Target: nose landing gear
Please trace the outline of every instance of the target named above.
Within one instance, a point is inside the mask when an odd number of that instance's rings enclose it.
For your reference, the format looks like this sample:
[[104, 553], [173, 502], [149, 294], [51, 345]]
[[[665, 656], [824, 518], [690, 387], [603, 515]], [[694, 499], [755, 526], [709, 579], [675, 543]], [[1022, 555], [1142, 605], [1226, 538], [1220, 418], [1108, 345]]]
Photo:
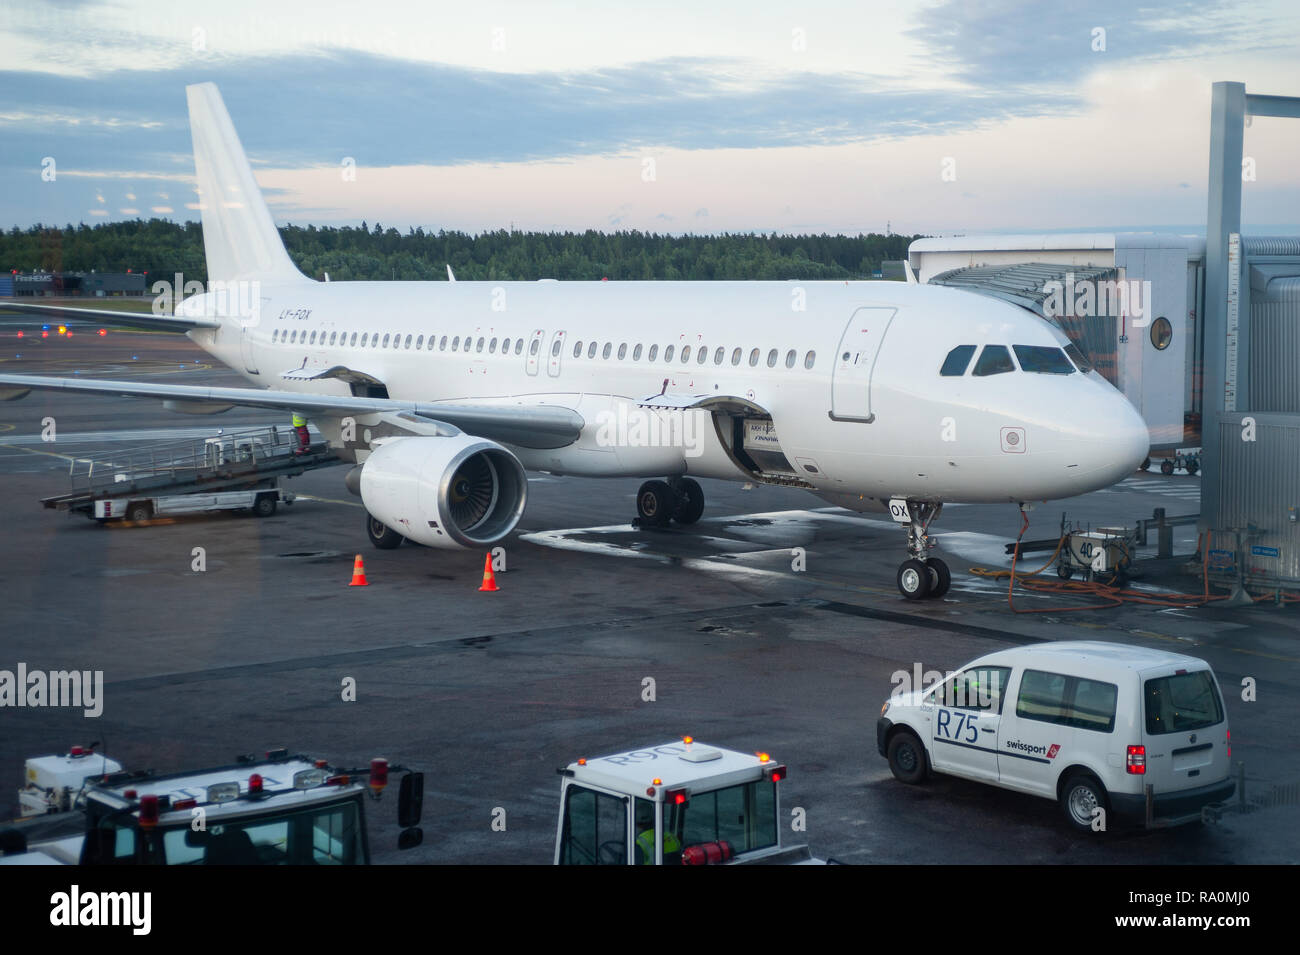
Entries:
[[942, 512], [942, 503], [905, 501], [906, 514], [898, 505], [904, 502], [890, 501], [891, 516], [907, 530], [909, 559], [900, 564], [897, 576], [898, 590], [907, 598], [913, 600], [943, 597], [951, 585], [951, 573], [945, 562], [939, 558], [929, 556], [929, 550], [936, 545], [928, 536], [928, 526]]

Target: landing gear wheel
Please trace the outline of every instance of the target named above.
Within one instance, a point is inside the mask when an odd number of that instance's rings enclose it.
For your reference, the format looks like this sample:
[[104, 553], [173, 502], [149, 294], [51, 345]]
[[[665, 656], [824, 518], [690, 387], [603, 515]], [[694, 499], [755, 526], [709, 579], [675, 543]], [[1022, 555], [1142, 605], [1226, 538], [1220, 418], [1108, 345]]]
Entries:
[[918, 737], [910, 731], [901, 730], [890, 740], [887, 750], [888, 763], [895, 778], [907, 784], [917, 784], [922, 782], [928, 777], [928, 764], [925, 750]]
[[403, 537], [373, 516], [367, 514], [366, 527], [369, 538], [373, 546], [378, 549], [395, 549], [402, 543]]
[[1145, 460], [1139, 466], [1140, 470], [1145, 471], [1149, 471], [1151, 464], [1151, 460], [1149, 456], [1143, 459]]
[[637, 502], [638, 515], [643, 523], [648, 526], [662, 527], [668, 524], [677, 510], [679, 503], [679, 497], [665, 481], [649, 481], [644, 483], [638, 491]]
[[696, 523], [703, 514], [705, 504], [703, 490], [697, 481], [689, 478], [682, 478], [671, 485], [673, 490], [677, 493], [679, 500], [673, 519], [683, 525], [690, 525]]
[[930, 578], [930, 586], [928, 597], [932, 599], [937, 599], [942, 597], [948, 592], [951, 582], [950, 570], [944, 561], [936, 557], [931, 557], [926, 562]]
[[126, 514], [126, 519], [132, 523], [142, 523], [148, 521], [152, 516], [152, 506], [147, 502], [134, 502], [129, 505]]
[[1068, 779], [1062, 787], [1059, 804], [1065, 818], [1075, 830], [1083, 832], [1093, 832], [1094, 812], [1100, 808], [1102, 812], [1099, 817], [1104, 823], [1106, 819], [1107, 802], [1105, 790], [1095, 778], [1087, 775], [1075, 775]]
[[1162, 461], [1160, 467], [1161, 473], [1167, 476], [1174, 474], [1175, 467], [1172, 460], [1167, 459]]
[[271, 494], [264, 494], [258, 496], [255, 500], [253, 508], [253, 513], [258, 517], [262, 518], [271, 516], [276, 512], [277, 506], [277, 501], [275, 495]]
[[909, 559], [900, 565], [897, 576], [897, 583], [899, 591], [907, 598], [913, 600], [925, 599], [929, 595], [931, 588], [931, 576], [926, 564], [919, 560]]

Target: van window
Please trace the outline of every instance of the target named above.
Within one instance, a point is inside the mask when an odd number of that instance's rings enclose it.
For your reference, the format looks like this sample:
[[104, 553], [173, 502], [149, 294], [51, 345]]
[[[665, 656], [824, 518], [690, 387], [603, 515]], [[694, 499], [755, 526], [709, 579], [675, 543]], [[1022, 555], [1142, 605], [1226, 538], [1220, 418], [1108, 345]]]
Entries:
[[1027, 669], [1022, 676], [1016, 709], [1016, 716], [1077, 728], [1108, 732], [1113, 730], [1116, 710], [1117, 686], [1103, 682]]
[[996, 713], [1001, 713], [1003, 695], [1009, 683], [1011, 667], [981, 667], [958, 673], [943, 685], [937, 696], [942, 706]]
[[953, 348], [948, 354], [940, 370], [941, 376], [950, 377], [956, 377], [964, 375], [976, 350], [976, 345], [960, 345]]
[[1146, 732], [1153, 735], [1190, 731], [1214, 726], [1223, 721], [1223, 711], [1215, 681], [1208, 670], [1203, 670], [1147, 680], [1144, 684], [1144, 697]]
[[973, 371], [973, 376], [989, 376], [1016, 371], [1007, 347], [1001, 345], [986, 345], [982, 351]]

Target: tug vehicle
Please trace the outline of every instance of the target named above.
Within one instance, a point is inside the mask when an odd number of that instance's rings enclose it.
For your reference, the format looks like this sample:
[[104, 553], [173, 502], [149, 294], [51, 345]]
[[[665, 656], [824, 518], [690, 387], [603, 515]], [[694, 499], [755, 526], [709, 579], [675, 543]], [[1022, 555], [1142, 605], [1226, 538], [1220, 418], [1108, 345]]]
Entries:
[[378, 800], [388, 784], [390, 771], [402, 772], [398, 799], [399, 849], [417, 847], [424, 837], [418, 826], [422, 809], [423, 775], [378, 757], [366, 769], [339, 769], [321, 760], [276, 749], [259, 758], [245, 755], [232, 765], [165, 775], [123, 771], [118, 763], [78, 747], [66, 755], [27, 760], [28, 783], [19, 794], [23, 809], [42, 813], [0, 832], [1, 864], [168, 865], [363, 865], [371, 863], [365, 815], [366, 802]]
[[819, 864], [806, 845], [783, 846], [778, 787], [788, 770], [765, 753], [749, 754], [684, 739], [590, 759], [582, 758], [557, 771], [563, 777], [554, 861], [558, 865], [630, 865]]

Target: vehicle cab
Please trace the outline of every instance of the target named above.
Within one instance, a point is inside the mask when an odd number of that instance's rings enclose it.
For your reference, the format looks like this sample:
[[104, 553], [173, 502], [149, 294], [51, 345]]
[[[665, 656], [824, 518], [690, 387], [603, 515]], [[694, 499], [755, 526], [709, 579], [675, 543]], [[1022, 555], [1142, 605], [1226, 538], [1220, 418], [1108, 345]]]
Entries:
[[884, 704], [877, 725], [877, 745], [897, 780], [919, 784], [933, 771], [1056, 800], [1068, 822], [1078, 830], [1104, 831], [1109, 818], [1151, 826], [1173, 825], [1200, 819], [1202, 807], [1228, 799], [1236, 788], [1230, 776], [1230, 730], [1218, 684], [1207, 662], [1190, 656], [1120, 644], [1081, 641], [1045, 643], [1005, 650], [978, 658], [928, 688], [900, 694]]
[[[365, 803], [378, 799], [387, 785], [390, 768], [386, 759], [374, 759], [366, 770], [340, 770], [321, 760], [274, 750], [263, 759], [247, 758], [231, 766], [159, 776], [146, 772], [115, 772], [87, 778], [74, 803], [84, 814], [83, 832], [34, 843], [29, 850], [54, 863], [92, 865], [365, 865], [371, 861], [365, 821]], [[423, 840], [418, 824], [422, 799], [422, 774], [402, 770], [398, 810], [401, 848], [412, 848]]]
[[749, 754], [685, 739], [589, 759], [581, 758], [558, 771], [563, 778], [554, 862], [558, 865], [692, 865], [752, 863], [793, 863], [814, 861], [806, 846], [788, 847], [781, 845], [778, 783], [786, 777], [786, 767], [773, 761], [767, 753]]

